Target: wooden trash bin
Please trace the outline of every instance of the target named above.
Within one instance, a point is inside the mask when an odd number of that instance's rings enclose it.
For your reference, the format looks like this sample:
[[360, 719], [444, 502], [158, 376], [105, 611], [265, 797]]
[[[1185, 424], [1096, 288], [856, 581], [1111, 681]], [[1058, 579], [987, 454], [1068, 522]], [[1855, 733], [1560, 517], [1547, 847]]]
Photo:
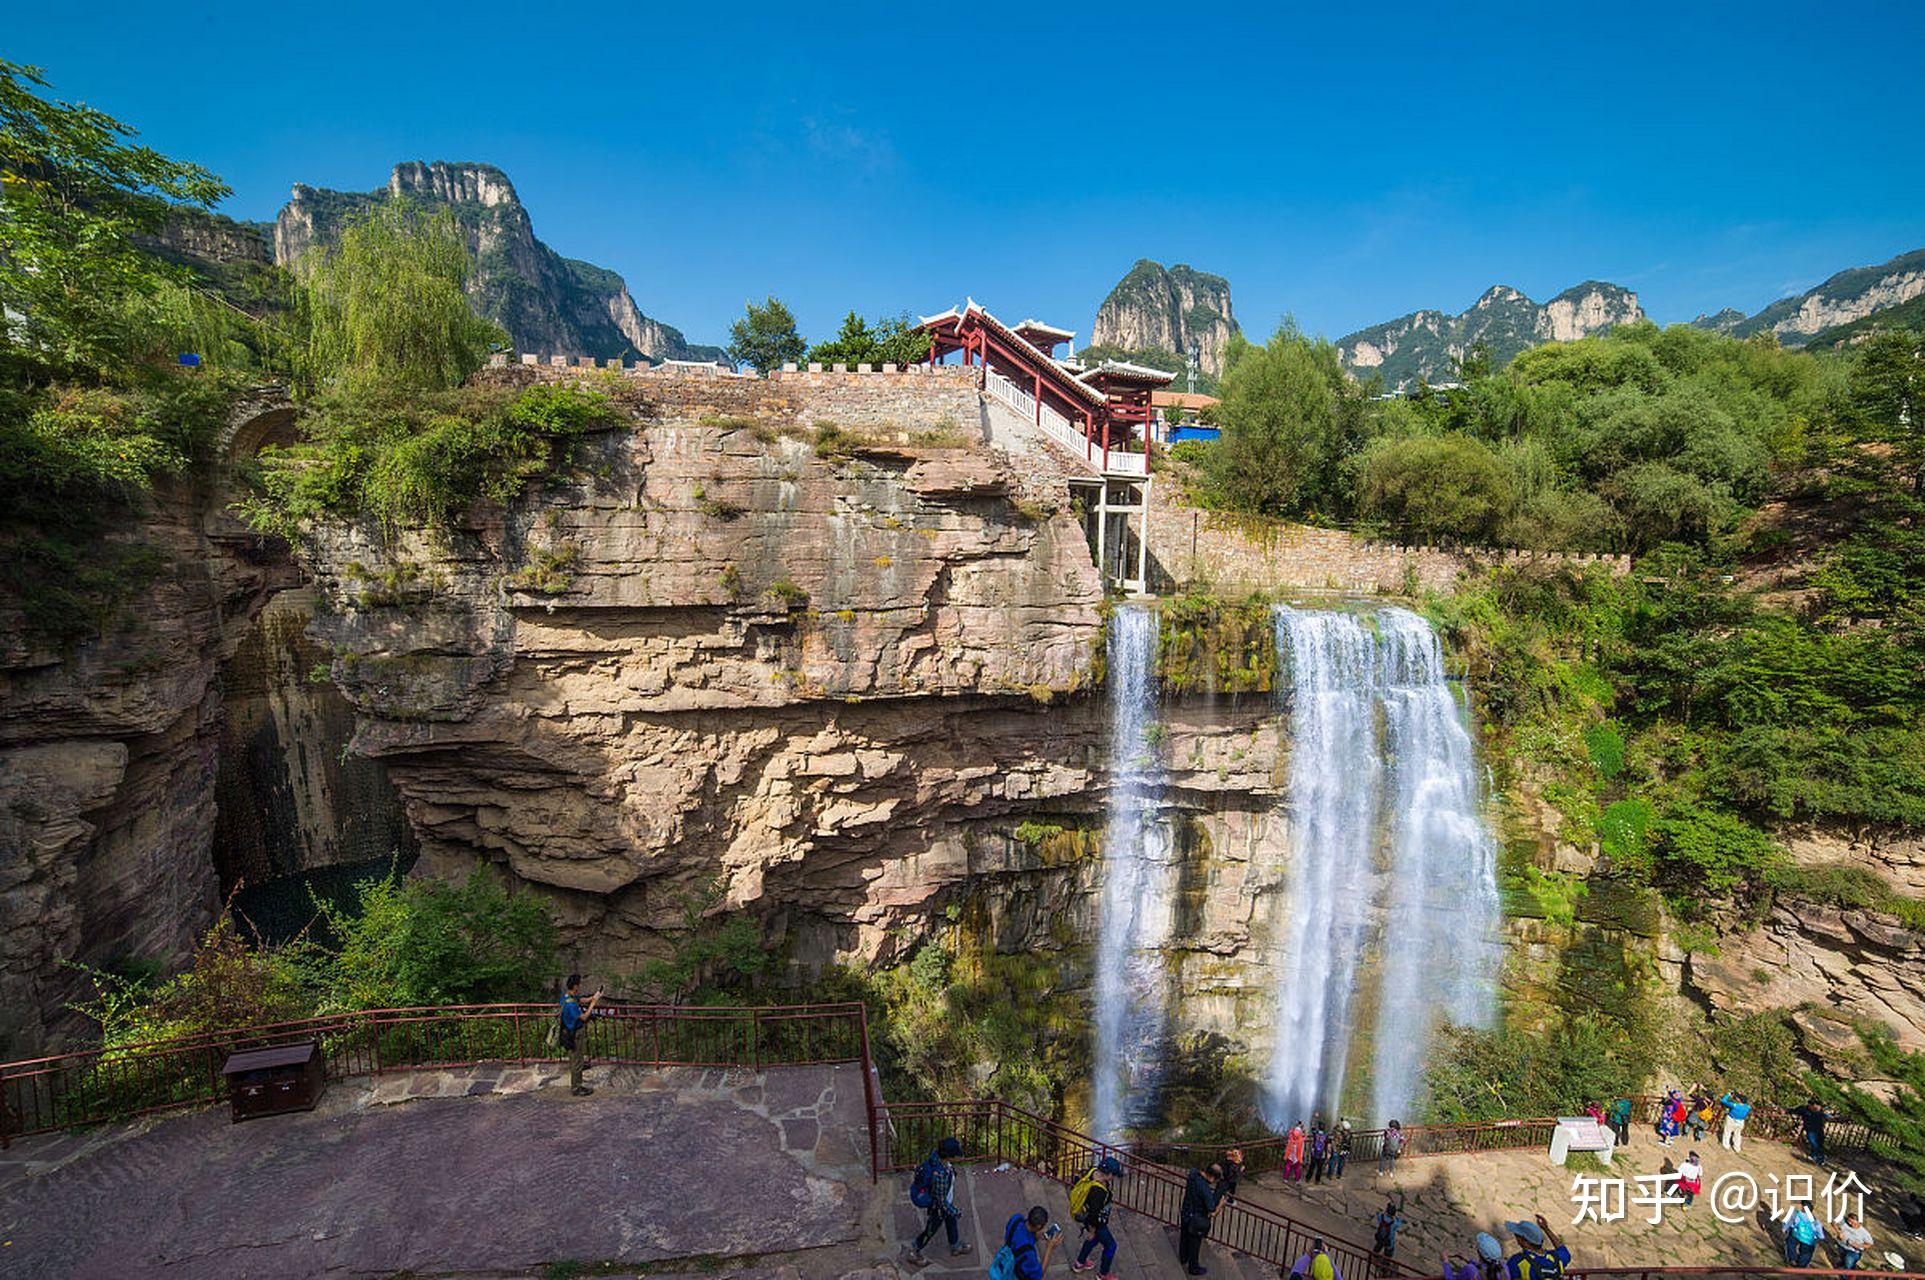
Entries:
[[324, 1062], [318, 1042], [310, 1041], [231, 1054], [222, 1070], [230, 1090], [234, 1122], [262, 1116], [314, 1109], [325, 1088]]

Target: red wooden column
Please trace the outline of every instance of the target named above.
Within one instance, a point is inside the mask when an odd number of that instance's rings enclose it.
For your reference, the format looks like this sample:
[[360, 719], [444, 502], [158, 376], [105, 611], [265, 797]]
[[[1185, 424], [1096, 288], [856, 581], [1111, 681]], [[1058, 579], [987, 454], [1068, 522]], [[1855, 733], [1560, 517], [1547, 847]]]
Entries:
[[1040, 427], [1043, 391], [1041, 373], [1037, 372], [1034, 376], [1035, 416], [1036, 424]]

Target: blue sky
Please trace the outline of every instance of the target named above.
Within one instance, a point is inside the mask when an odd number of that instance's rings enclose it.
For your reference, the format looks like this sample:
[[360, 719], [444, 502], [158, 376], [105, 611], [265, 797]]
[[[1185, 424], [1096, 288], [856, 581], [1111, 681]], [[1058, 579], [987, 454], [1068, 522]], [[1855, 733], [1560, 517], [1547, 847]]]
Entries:
[[10, 15], [0, 56], [44, 66], [62, 97], [88, 101], [137, 125], [151, 145], [214, 168], [234, 189], [230, 215], [271, 219], [293, 183], [371, 190], [401, 158], [490, 160], [512, 177], [542, 238], [561, 252], [619, 269], [645, 312], [717, 342], [746, 299], [772, 292], [793, 304], [811, 337], [832, 329], [843, 310], [932, 312], [971, 295], [1005, 316], [1036, 314], [1087, 335], [1100, 298], [1138, 256], [1226, 274], [1245, 329], [1266, 333], [1285, 312], [1330, 337], [1424, 306], [1462, 310], [1490, 283], [1507, 282], [1539, 300], [1589, 277], [1626, 284], [1666, 323], [1730, 305], [1749, 312], [1838, 270], [1925, 246], [1924, 5], [1502, 5], [1398, 4], [1366, 5], [941, 5], [629, 6], [195, 5], [24, 6]]

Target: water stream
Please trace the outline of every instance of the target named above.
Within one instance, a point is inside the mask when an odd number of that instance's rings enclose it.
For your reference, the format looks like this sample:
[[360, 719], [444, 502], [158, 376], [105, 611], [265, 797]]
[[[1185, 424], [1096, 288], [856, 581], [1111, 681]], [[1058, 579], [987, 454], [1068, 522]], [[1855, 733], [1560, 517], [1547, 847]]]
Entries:
[[1106, 651], [1112, 780], [1103, 835], [1103, 878], [1094, 984], [1096, 1036], [1091, 1119], [1097, 1136], [1112, 1141], [1127, 1128], [1153, 1119], [1169, 999], [1169, 979], [1163, 955], [1174, 929], [1176, 869], [1169, 829], [1157, 814], [1162, 772], [1153, 743], [1157, 617], [1148, 607], [1119, 606], [1109, 628]]
[[1430, 624], [1407, 609], [1385, 608], [1367, 620], [1350, 613], [1277, 608], [1274, 618], [1280, 665], [1288, 674], [1292, 749], [1288, 794], [1293, 832], [1273, 1051], [1262, 1105], [1266, 1121], [1275, 1128], [1337, 1111], [1356, 1033], [1359, 989], [1373, 992], [1370, 1123], [1404, 1115], [1419, 1093], [1423, 1058], [1438, 1022], [1485, 1026], [1494, 1008], [1498, 913], [1493, 840], [1481, 809], [1472, 741]]

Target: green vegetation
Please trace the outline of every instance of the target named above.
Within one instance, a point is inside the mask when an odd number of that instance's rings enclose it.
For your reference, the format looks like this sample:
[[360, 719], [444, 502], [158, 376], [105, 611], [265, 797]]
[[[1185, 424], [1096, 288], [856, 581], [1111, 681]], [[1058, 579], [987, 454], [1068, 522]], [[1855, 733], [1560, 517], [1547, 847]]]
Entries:
[[[223, 197], [227, 190], [209, 173], [136, 144], [131, 128], [93, 109], [44, 98], [45, 82], [34, 69], [0, 61], [0, 484], [8, 498], [0, 510], [0, 585], [21, 608], [27, 636], [60, 647], [126, 624], [125, 606], [166, 566], [163, 553], [124, 536], [157, 487], [187, 476], [209, 458], [232, 397], [266, 347], [258, 324], [205, 289], [186, 268], [148, 251], [143, 243], [170, 223]], [[183, 352], [201, 356], [197, 370], [178, 364]]]
[[516, 390], [498, 386], [469, 386], [450, 390], [401, 392], [382, 389], [321, 395], [307, 405], [303, 443], [264, 451], [260, 459], [260, 493], [242, 508], [252, 526], [296, 539], [306, 521], [366, 516], [390, 534], [412, 526], [447, 531], [477, 502], [510, 503], [569, 464], [570, 443], [617, 420], [606, 396], [590, 388], [563, 383]]
[[1262, 693], [1272, 690], [1276, 673], [1276, 646], [1269, 598], [1256, 594], [1239, 601], [1223, 601], [1202, 588], [1165, 601], [1158, 611], [1160, 633], [1157, 652], [1157, 678], [1166, 692]]
[[771, 296], [760, 306], [752, 302], [746, 303], [745, 316], [732, 324], [727, 352], [730, 358], [760, 371], [779, 370], [783, 364], [800, 361], [807, 345], [798, 330], [794, 315], [783, 303]]
[[471, 265], [466, 243], [450, 211], [431, 212], [408, 200], [383, 202], [348, 220], [335, 244], [314, 247], [302, 258], [295, 302], [303, 337], [300, 366], [306, 385], [342, 393], [366, 390], [434, 392], [454, 387], [483, 364], [491, 350], [507, 343], [505, 331], [473, 314], [464, 290]]
[[843, 363], [852, 368], [864, 362], [879, 366], [885, 363], [906, 366], [928, 360], [932, 341], [928, 334], [914, 331], [914, 319], [907, 314], [881, 318], [873, 327], [855, 311], [847, 313], [837, 337], [810, 347], [805, 358], [810, 362], [828, 365]]
[[1899, 1173], [1902, 1184], [1925, 1194], [1925, 1053], [1902, 1051], [1887, 1032], [1860, 1032], [1870, 1063], [1868, 1077], [1893, 1082], [1889, 1100], [1854, 1086], [1842, 1086], [1817, 1075], [1810, 1080], [1814, 1094], [1848, 1119], [1866, 1124], [1894, 1140], [1877, 1148]]
[[1314, 521], [1372, 520], [1412, 540], [1599, 551], [1649, 551], [1669, 540], [1704, 545], [1733, 531], [1771, 488], [1772, 469], [1812, 468], [1862, 420], [1852, 397], [1877, 377], [1878, 359], [1867, 349], [1848, 365], [1778, 349], [1769, 339], [1738, 340], [1683, 326], [1633, 325], [1600, 337], [1528, 350], [1500, 370], [1477, 349], [1460, 366], [1461, 387], [1419, 389], [1407, 399], [1374, 399], [1342, 377], [1332, 346], [1304, 338], [1287, 323], [1265, 346], [1233, 345], [1217, 415], [1224, 437], [1202, 455], [1195, 495], [1206, 504]]
[[346, 912], [316, 898], [316, 929], [285, 946], [250, 946], [231, 915], [224, 911], [199, 942], [189, 965], [176, 975], [160, 980], [150, 971], [130, 975], [89, 970], [96, 994], [75, 1008], [98, 1023], [107, 1048], [352, 1010], [529, 999], [554, 987], [556, 927], [538, 897], [511, 891], [479, 868], [464, 882], [373, 878], [356, 886], [356, 904]]

